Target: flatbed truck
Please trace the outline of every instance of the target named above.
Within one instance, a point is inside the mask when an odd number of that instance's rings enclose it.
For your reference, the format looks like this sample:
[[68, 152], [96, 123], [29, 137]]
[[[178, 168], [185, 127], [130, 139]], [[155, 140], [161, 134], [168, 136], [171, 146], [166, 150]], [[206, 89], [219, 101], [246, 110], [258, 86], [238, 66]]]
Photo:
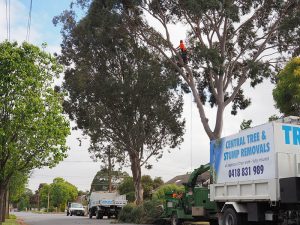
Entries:
[[90, 220], [94, 215], [97, 219], [103, 219], [104, 216], [107, 216], [109, 218], [113, 216], [117, 218], [119, 213], [121, 210], [123, 206], [127, 204], [126, 195], [119, 195], [119, 193], [115, 192], [95, 191], [97, 192], [91, 192], [91, 193], [88, 199], [88, 212]]

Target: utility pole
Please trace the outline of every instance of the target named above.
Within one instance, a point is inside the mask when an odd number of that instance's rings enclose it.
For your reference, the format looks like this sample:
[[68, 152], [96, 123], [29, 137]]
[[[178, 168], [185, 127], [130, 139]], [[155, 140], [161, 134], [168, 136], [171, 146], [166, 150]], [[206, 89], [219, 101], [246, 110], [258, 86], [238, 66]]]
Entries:
[[111, 148], [112, 147], [108, 146], [108, 164], [109, 162], [108, 169], [108, 178], [109, 188], [109, 192], [112, 192], [112, 169], [111, 154]]
[[40, 210], [40, 193], [38, 190], [37, 201], [37, 206], [39, 212]]
[[48, 191], [48, 200], [47, 209], [47, 213], [49, 211], [49, 207], [50, 203], [49, 200], [50, 192], [50, 188]]

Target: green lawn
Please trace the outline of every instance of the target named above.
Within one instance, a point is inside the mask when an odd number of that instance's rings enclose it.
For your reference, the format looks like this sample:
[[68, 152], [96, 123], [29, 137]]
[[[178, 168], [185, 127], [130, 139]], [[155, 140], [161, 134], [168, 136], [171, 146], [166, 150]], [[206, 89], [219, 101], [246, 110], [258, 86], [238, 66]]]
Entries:
[[16, 219], [8, 219], [3, 223], [1, 224], [6, 225], [18, 225], [20, 224], [16, 222]]
[[18, 225], [20, 224], [16, 221], [17, 217], [15, 215], [11, 214], [9, 215], [9, 219], [6, 219], [4, 223], [1, 224], [5, 225]]

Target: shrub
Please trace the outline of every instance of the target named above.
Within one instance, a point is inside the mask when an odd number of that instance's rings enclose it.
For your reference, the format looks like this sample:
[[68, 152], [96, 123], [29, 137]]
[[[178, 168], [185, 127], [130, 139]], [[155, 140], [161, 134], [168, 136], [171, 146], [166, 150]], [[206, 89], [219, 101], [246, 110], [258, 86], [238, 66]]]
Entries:
[[9, 214], [9, 219], [16, 219], [17, 218], [16, 215], [12, 214]]
[[137, 207], [134, 204], [130, 203], [126, 205], [125, 205], [120, 212], [118, 216], [118, 219], [123, 222], [128, 223], [132, 223], [134, 219], [132, 216], [132, 212], [134, 208], [135, 207]]
[[138, 205], [140, 206], [135, 206], [132, 211], [132, 217], [133, 221], [131, 222], [138, 224], [144, 223], [145, 213], [143, 205]]
[[165, 200], [165, 193], [168, 192], [173, 192], [171, 191], [178, 192], [184, 192], [184, 186], [178, 186], [175, 184], [166, 184], [164, 185], [163, 185], [156, 190], [153, 194], [153, 199], [155, 199], [163, 201]]
[[48, 212], [55, 212], [57, 210], [52, 206], [50, 206], [48, 210]]
[[60, 212], [64, 212], [66, 207], [66, 204], [60, 204], [59, 209]]
[[138, 206], [134, 204], [129, 204], [125, 205], [119, 214], [119, 219], [121, 222], [130, 223], [134, 223], [138, 224], [145, 223], [154, 223], [159, 219], [162, 212], [161, 201], [157, 200], [148, 200], [150, 201], [145, 201], [142, 205]]
[[145, 214], [144, 217], [144, 223], [154, 223], [159, 219], [163, 212], [162, 201], [156, 199], [152, 199], [154, 200], [146, 201], [144, 202], [143, 206]]
[[129, 202], [134, 202], [135, 200], [135, 192], [130, 192], [126, 193], [126, 198], [128, 201]]

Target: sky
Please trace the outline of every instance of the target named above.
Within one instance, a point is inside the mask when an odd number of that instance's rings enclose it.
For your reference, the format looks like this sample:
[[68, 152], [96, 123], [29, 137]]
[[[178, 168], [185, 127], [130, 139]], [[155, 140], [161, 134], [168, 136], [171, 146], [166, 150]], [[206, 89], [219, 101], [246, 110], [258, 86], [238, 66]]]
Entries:
[[[177, 175], [184, 174], [200, 166], [209, 162], [209, 140], [202, 126], [197, 108], [191, 95], [184, 95], [184, 109], [183, 116], [186, 122], [184, 141], [179, 148], [171, 150], [171, 152], [165, 151], [163, 158], [158, 161], [152, 160], [153, 168], [150, 170], [143, 169], [143, 173], [155, 177], [161, 177], [165, 182]], [[28, 187], [34, 191], [37, 189], [40, 183], [51, 183], [55, 177], [61, 177], [78, 187], [79, 190], [88, 190], [95, 174], [100, 169], [101, 163], [92, 161], [88, 152], [89, 142], [87, 137], [83, 139], [80, 147], [78, 139], [83, 137], [81, 131], [72, 131], [67, 140], [67, 144], [70, 148], [67, 158], [52, 169], [47, 168], [37, 169], [33, 171], [29, 180]], [[55, 27], [52, 23], [53, 17], [60, 14], [64, 10], [69, 8], [70, 0], [32, 0], [32, 13], [30, 35], [29, 42], [41, 47], [42, 43], [47, 42], [47, 47], [45, 50], [51, 53], [60, 52], [60, 44], [62, 40], [59, 27]], [[275, 114], [280, 115], [277, 109], [275, 109], [272, 94], [273, 85], [268, 80], [254, 88], [250, 88], [249, 83], [244, 84], [245, 94], [252, 99], [252, 105], [243, 111], [239, 111], [237, 116], [230, 115], [230, 107], [225, 108], [224, 121], [223, 136], [231, 135], [239, 131], [241, 122], [245, 119], [253, 119], [253, 126], [266, 123], [271, 115]], [[23, 42], [26, 38], [28, 18], [30, 5], [30, 0], [10, 0], [10, 36], [11, 41]], [[6, 5], [5, 4], [6, 0], [0, 0], [0, 41], [4, 41], [7, 37]], [[171, 34], [174, 44], [178, 43], [180, 39], [185, 39], [184, 34], [179, 32], [176, 27], [171, 27]], [[214, 121], [216, 110], [206, 106], [208, 121]], [[124, 168], [130, 175], [130, 168]]]

